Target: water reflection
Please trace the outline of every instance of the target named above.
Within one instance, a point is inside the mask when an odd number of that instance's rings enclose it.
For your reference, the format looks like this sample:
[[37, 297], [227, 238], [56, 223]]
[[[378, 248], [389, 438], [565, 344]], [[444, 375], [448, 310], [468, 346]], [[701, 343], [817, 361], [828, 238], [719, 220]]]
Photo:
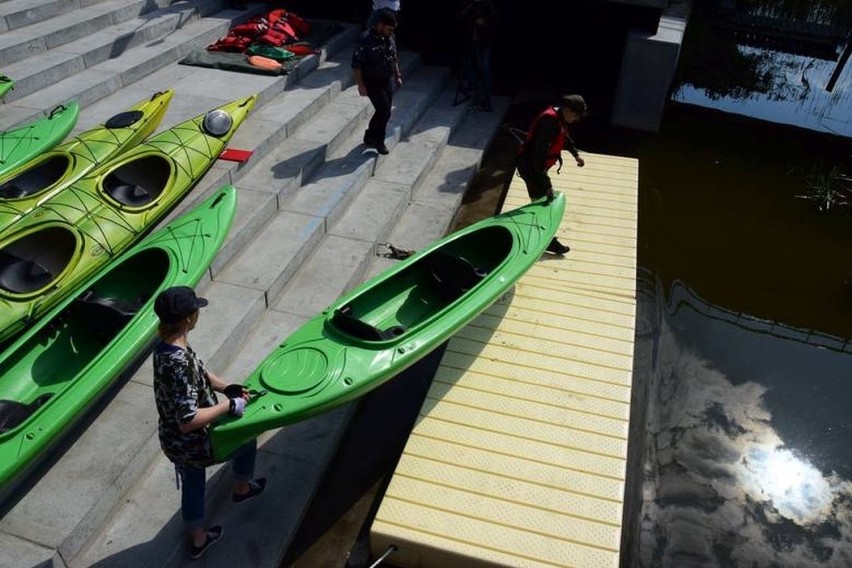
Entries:
[[800, 525], [824, 522], [831, 514], [836, 492], [849, 492], [848, 484], [841, 483], [833, 474], [829, 480], [808, 461], [797, 456], [791, 451], [782, 447], [766, 448], [764, 440], [745, 450], [742, 460], [743, 467], [739, 472], [739, 480], [745, 491], [754, 499], [766, 499], [777, 510], [779, 515], [794, 521]]
[[682, 48], [673, 97], [675, 101], [843, 136], [852, 136], [852, 64], [846, 61], [852, 21], [852, 3], [848, 0], [698, 0], [693, 9]]
[[732, 89], [721, 95], [715, 90], [684, 83], [678, 86], [673, 94], [673, 100], [774, 122], [796, 126], [843, 136], [852, 136], [852, 64], [848, 64], [840, 75], [832, 92], [826, 92], [825, 87], [838, 62], [744, 46], [738, 46], [739, 53], [749, 60], [756, 61], [756, 74], [767, 78], [766, 85], [754, 90]]
[[847, 436], [831, 440], [830, 431], [848, 429], [849, 373], [852, 354], [818, 345], [823, 340], [799, 330], [775, 326], [746, 325], [727, 311], [705, 302], [681, 284], [669, 293], [670, 303], [655, 310], [640, 306], [640, 329], [656, 328], [653, 341], [637, 343], [654, 350], [654, 367], [650, 371], [650, 400], [642, 524], [635, 565], [651, 567], [852, 567], [852, 453]]

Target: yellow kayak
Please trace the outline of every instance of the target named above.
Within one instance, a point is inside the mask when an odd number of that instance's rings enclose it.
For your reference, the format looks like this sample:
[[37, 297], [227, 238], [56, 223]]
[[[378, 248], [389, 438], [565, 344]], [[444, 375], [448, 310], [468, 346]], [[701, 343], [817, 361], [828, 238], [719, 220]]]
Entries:
[[137, 145], [154, 132], [166, 113], [174, 91], [157, 92], [151, 97], [134, 105], [94, 128], [81, 133], [68, 141], [5, 174], [0, 175], [0, 234], [21, 217], [63, 189], [69, 187], [92, 170], [125, 151]]

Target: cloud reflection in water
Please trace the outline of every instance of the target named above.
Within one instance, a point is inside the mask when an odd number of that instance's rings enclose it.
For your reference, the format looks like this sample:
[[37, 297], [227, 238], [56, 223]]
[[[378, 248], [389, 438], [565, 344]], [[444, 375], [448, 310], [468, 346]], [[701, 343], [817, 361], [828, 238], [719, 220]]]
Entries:
[[657, 360], [650, 385], [649, 436], [638, 561], [630, 564], [645, 567], [684, 568], [689, 567], [750, 568], [773, 567], [852, 567], [852, 484], [835, 473], [824, 474], [797, 450], [788, 447], [772, 425], [772, 416], [766, 404], [767, 387], [750, 380], [735, 384], [711, 363], [685, 344], [678, 332], [667, 321], [659, 322]]

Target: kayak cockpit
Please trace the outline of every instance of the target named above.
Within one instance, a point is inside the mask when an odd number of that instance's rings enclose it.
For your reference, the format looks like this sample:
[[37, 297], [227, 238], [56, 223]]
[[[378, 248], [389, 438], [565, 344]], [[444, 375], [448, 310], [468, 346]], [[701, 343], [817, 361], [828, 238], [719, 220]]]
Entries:
[[439, 248], [427, 257], [430, 279], [438, 296], [448, 303], [456, 300], [474, 287], [488, 275], [488, 268], [476, 267], [463, 256], [450, 253]]
[[69, 168], [70, 160], [66, 154], [57, 154], [51, 156], [16, 176], [0, 184], [0, 198], [11, 199], [20, 199], [35, 195], [57, 183], [65, 175]]
[[171, 167], [168, 161], [159, 155], [150, 155], [125, 163], [111, 172], [104, 178], [103, 185], [104, 193], [120, 204], [129, 207], [144, 207], [157, 199], [168, 185], [171, 174]]
[[0, 248], [0, 289], [12, 294], [28, 294], [47, 287], [61, 274], [72, 260], [77, 246], [77, 237], [73, 232], [63, 227], [53, 226], [30, 233]]
[[514, 241], [511, 232], [496, 225], [464, 236], [430, 252], [362, 292], [334, 311], [326, 322], [332, 330], [362, 341], [381, 342], [401, 340], [449, 306], [462, 301], [505, 261], [511, 253]]
[[0, 434], [16, 428], [20, 424], [24, 422], [39, 408], [53, 396], [53, 393], [44, 393], [36, 397], [31, 403], [24, 403], [13, 400], [0, 399]]
[[44, 320], [38, 331], [6, 351], [0, 359], [0, 376], [10, 380], [0, 381], [0, 433], [25, 421], [42, 405], [53, 404], [45, 394], [61, 395], [74, 385], [77, 378], [96, 362], [105, 348], [132, 323], [137, 313], [163, 285], [169, 273], [170, 258], [168, 253], [158, 248], [151, 248], [130, 256], [95, 281], [86, 286], [61, 310]]

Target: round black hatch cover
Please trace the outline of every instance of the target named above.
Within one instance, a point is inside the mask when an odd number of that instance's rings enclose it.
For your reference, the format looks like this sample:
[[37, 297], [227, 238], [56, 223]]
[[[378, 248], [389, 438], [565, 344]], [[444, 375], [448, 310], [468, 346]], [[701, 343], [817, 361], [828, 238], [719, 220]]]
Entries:
[[132, 125], [142, 118], [144, 113], [138, 110], [131, 111], [122, 112], [113, 116], [105, 122], [105, 126], [111, 129], [128, 127]]

